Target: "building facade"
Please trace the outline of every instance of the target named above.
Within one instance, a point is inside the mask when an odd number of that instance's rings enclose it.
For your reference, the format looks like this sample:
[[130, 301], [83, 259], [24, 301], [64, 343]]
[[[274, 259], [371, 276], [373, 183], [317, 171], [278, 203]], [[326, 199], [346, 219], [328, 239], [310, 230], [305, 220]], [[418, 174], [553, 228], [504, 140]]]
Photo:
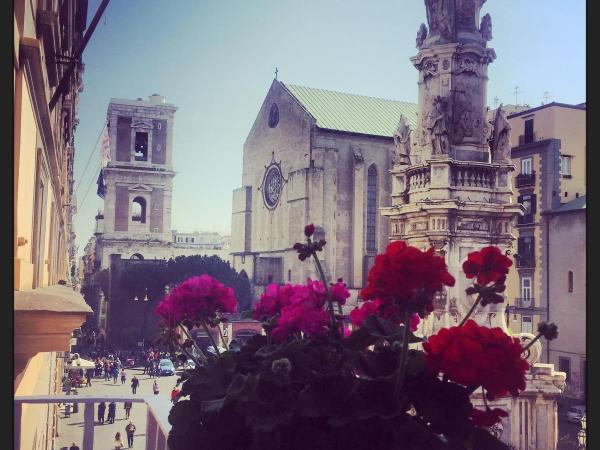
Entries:
[[548, 237], [548, 273], [547, 277], [549, 302], [547, 315], [549, 320], [559, 325], [559, 335], [557, 339], [549, 342], [546, 348], [548, 362], [553, 364], [562, 372], [566, 372], [566, 382], [565, 395], [585, 401], [587, 392], [586, 317], [586, 196], [584, 195], [543, 213], [542, 225]]
[[[91, 310], [70, 284], [75, 273], [74, 232], [71, 220], [76, 208], [73, 187], [73, 167], [79, 95], [83, 88], [83, 62], [72, 59], [87, 27], [87, 2], [74, 0], [32, 1], [16, 0], [14, 4], [14, 37], [13, 60], [14, 94], [14, 261], [14, 395], [52, 395], [60, 392], [64, 360], [60, 357], [70, 350], [71, 333], [82, 324]], [[14, 420], [21, 423], [20, 449], [51, 449], [57, 430], [57, 406], [45, 405], [24, 405]]]
[[[586, 166], [586, 111], [585, 104], [573, 105], [550, 103], [542, 106], [517, 112], [508, 116], [511, 129], [511, 156], [516, 169], [513, 180], [514, 200], [524, 206], [525, 214], [518, 219], [516, 226], [517, 243], [514, 261], [515, 270], [509, 273], [506, 292], [508, 304], [507, 322], [513, 332], [535, 333], [539, 321], [548, 320], [548, 312], [553, 301], [561, 301], [552, 297], [550, 286], [550, 264], [549, 235], [543, 219], [545, 213], [584, 196], [586, 192], [585, 170]], [[547, 343], [543, 341], [542, 361], [550, 363]], [[563, 229], [565, 239], [571, 239], [569, 230]]]
[[314, 222], [316, 229], [315, 238], [328, 241], [321, 256], [324, 268], [331, 281], [342, 277], [351, 290], [361, 288], [376, 254], [386, 249], [389, 226], [387, 218], [379, 216], [378, 208], [390, 205], [391, 181], [387, 175], [393, 164], [395, 133], [402, 115], [412, 125], [416, 125], [416, 104], [297, 86], [274, 80], [244, 144], [242, 186], [233, 193], [231, 252], [233, 267], [247, 273], [258, 295], [268, 283], [299, 283], [317, 275], [312, 264], [300, 262], [292, 245], [304, 238], [303, 229], [306, 224]]

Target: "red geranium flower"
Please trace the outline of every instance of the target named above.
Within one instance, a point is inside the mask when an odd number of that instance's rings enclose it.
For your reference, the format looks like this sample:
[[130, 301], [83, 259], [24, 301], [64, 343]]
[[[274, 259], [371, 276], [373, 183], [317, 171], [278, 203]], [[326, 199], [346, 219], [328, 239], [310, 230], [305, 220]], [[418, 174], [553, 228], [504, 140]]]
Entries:
[[477, 284], [483, 286], [498, 281], [504, 275], [508, 274], [508, 269], [512, 264], [512, 260], [502, 253], [498, 247], [488, 246], [477, 252], [468, 253], [468, 258], [463, 264], [463, 270], [467, 278], [472, 278], [477, 277]]
[[171, 291], [169, 295], [158, 305], [156, 312], [169, 323], [175, 323], [184, 320], [195, 321], [215, 318], [218, 312], [227, 313], [235, 313], [237, 305], [233, 289], [225, 286], [215, 279], [207, 275], [202, 275], [189, 278]]
[[487, 391], [486, 395], [489, 400], [509, 394], [518, 395], [519, 391], [525, 389], [525, 373], [529, 366], [527, 362], [521, 355], [523, 349], [517, 338], [513, 338], [504, 333], [501, 328], [490, 328], [476, 324], [473, 320], [469, 320], [464, 326], [443, 329], [437, 334], [431, 337], [423, 345], [425, 352], [425, 364], [428, 372], [435, 375], [442, 373], [451, 380], [466, 386], [470, 385], [481, 386]]
[[451, 274], [447, 272], [447, 267], [443, 258], [435, 255], [433, 247], [426, 251], [407, 245], [402, 241], [394, 241], [388, 245], [384, 254], [376, 255], [375, 264], [368, 274], [368, 284], [361, 292], [361, 298], [366, 300], [373, 299], [379, 299], [388, 304], [397, 306], [401, 314], [406, 308], [424, 317], [433, 310], [433, 295], [442, 289], [444, 285], [453, 286], [455, 281]]
[[508, 417], [508, 413], [501, 409], [497, 408], [491, 409], [488, 407], [485, 411], [474, 409], [473, 410], [470, 417], [472, 422], [475, 426], [486, 427], [490, 427], [501, 421], [501, 417]]

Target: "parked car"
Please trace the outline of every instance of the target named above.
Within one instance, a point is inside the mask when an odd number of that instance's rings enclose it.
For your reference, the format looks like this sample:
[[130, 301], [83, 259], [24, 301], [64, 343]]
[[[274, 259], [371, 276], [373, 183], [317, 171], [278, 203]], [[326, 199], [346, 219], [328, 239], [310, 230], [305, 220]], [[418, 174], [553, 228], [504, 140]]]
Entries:
[[566, 417], [567, 421], [580, 424], [582, 418], [586, 415], [586, 406], [584, 405], [577, 405], [569, 408], [566, 414]]
[[159, 362], [158, 373], [160, 376], [167, 375], [175, 375], [175, 368], [172, 361], [169, 359], [161, 359]]
[[195, 363], [192, 359], [188, 359], [183, 365], [183, 369], [186, 370], [192, 370], [196, 368], [196, 364]]

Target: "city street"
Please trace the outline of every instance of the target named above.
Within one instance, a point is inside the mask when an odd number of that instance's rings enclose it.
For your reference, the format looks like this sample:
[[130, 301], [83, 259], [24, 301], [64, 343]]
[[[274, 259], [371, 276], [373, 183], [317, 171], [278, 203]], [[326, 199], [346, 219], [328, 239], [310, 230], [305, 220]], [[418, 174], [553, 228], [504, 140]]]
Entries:
[[[120, 377], [115, 385], [112, 380], [106, 381], [102, 378], [93, 378], [91, 387], [78, 388], [79, 395], [128, 395], [132, 394], [130, 385], [133, 375], [137, 376], [140, 382], [136, 395], [153, 395], [152, 385], [154, 379], [144, 374], [142, 368], [127, 369], [127, 380], [125, 384], [121, 384]], [[125, 429], [128, 422], [125, 418], [125, 411], [122, 403], [117, 403], [115, 424], [107, 424], [106, 419], [108, 415], [108, 401], [105, 416], [105, 423], [101, 425], [97, 421], [97, 403], [95, 407], [94, 417], [95, 421], [94, 430], [94, 449], [103, 450], [114, 450], [114, 440], [116, 432], [120, 432], [125, 448], [127, 448], [127, 440]], [[71, 412], [70, 418], [64, 418], [64, 405], [61, 405], [59, 417], [58, 432], [55, 448], [60, 450], [64, 447], [68, 448], [74, 441], [81, 449], [82, 445], [84, 422], [84, 405], [80, 403], [78, 413]], [[146, 431], [146, 405], [139, 403], [133, 403], [130, 418], [136, 427], [133, 449], [140, 450], [145, 449]], [[170, 376], [156, 377], [160, 390], [158, 395], [163, 396], [170, 399], [170, 394], [178, 378], [178, 375]]]

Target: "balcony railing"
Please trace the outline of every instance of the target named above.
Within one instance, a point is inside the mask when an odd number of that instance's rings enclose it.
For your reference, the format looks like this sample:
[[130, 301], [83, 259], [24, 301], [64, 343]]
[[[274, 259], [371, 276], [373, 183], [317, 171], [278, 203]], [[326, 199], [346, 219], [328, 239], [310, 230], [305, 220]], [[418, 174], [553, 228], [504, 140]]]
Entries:
[[82, 450], [94, 450], [94, 444], [95, 404], [102, 402], [108, 403], [129, 401], [139, 403], [144, 403], [147, 407], [146, 438], [145, 450], [168, 450], [167, 439], [171, 426], [168, 421], [168, 417], [172, 404], [166, 397], [156, 396], [112, 396], [55, 395], [51, 396], [22, 396], [14, 397], [14, 450], [21, 450], [21, 436], [22, 404], [31, 404], [75, 403], [84, 404], [84, 424]]
[[533, 171], [529, 174], [525, 174], [521, 173], [515, 177], [515, 187], [519, 188], [523, 187], [534, 186], [535, 184], [535, 171]]
[[534, 215], [532, 214], [525, 214], [525, 215], [518, 217], [518, 223], [519, 225], [534, 224]]
[[515, 298], [514, 301], [507, 304], [506, 308], [506, 312], [515, 313], [523, 313], [536, 314], [534, 313], [543, 314], [548, 310], [544, 307], [536, 306], [536, 302], [534, 298]]
[[534, 268], [535, 266], [535, 259], [533, 255], [525, 255], [517, 257], [517, 268]]

